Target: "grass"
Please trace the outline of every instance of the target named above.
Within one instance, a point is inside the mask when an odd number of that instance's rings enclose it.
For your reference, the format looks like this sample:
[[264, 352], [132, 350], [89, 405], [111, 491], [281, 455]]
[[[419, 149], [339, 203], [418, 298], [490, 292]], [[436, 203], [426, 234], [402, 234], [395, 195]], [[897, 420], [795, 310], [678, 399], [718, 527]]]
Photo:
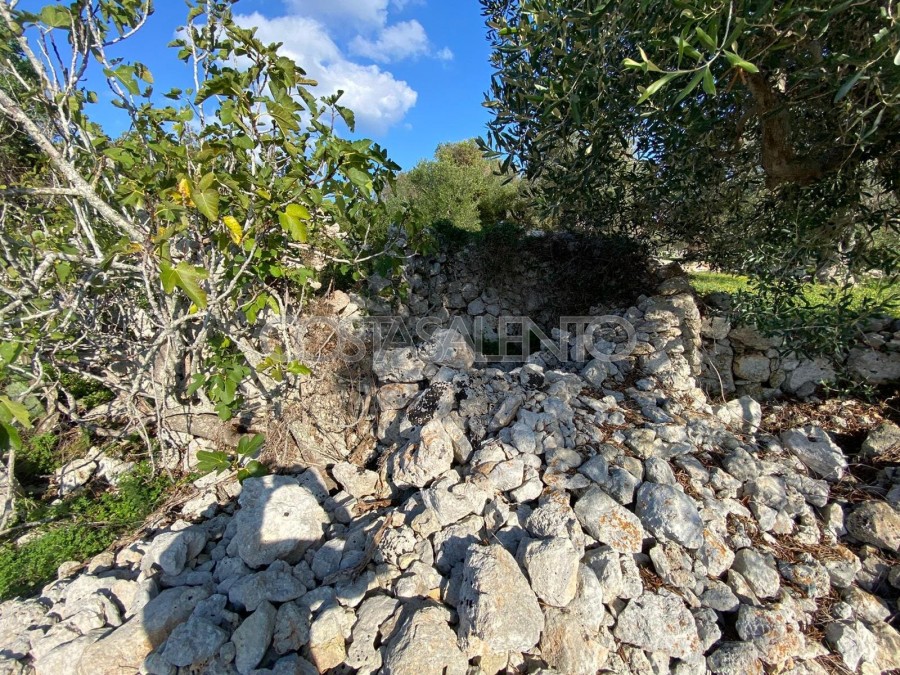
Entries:
[[37, 536], [20, 545], [5, 542], [0, 547], [0, 600], [31, 594], [56, 578], [56, 570], [61, 563], [71, 560], [83, 561], [104, 550], [124, 533], [140, 524], [163, 499], [171, 485], [166, 476], [153, 476], [148, 463], [140, 463], [132, 473], [122, 478], [117, 488], [92, 492], [87, 490], [56, 504], [31, 504], [24, 515], [26, 521], [51, 521], [43, 529], [37, 530]]
[[63, 463], [57, 451], [58, 435], [51, 433], [44, 434], [38, 434], [26, 439], [16, 458], [15, 471], [16, 478], [22, 483], [28, 485], [36, 483], [42, 476], [46, 476], [52, 473]]
[[[738, 292], [754, 293], [749, 277], [725, 272], [706, 271], [689, 272], [692, 285], [699, 295], [706, 295], [716, 292], [724, 292], [735, 296]], [[851, 291], [851, 308], [858, 308], [867, 300], [885, 303], [889, 308], [888, 313], [895, 317], [900, 317], [900, 285], [896, 284], [888, 286], [872, 281], [855, 285]], [[812, 306], [833, 306], [841, 293], [840, 286], [815, 283], [808, 283], [803, 286], [802, 295], [805, 302]]]
[[749, 278], [745, 276], [721, 272], [707, 271], [700, 272], [690, 272], [689, 276], [692, 285], [697, 293], [701, 295], [707, 295], [716, 292], [724, 292], [734, 295], [741, 291], [749, 290]]

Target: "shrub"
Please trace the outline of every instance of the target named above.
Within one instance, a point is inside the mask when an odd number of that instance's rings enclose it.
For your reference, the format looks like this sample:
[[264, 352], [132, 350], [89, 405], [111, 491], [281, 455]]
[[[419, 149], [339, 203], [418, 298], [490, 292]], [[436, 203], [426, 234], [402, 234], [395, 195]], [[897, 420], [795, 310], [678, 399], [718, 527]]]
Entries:
[[408, 208], [412, 229], [417, 232], [429, 229], [438, 232], [442, 239], [455, 243], [467, 240], [468, 236], [483, 229], [512, 221], [524, 226], [531, 217], [524, 195], [524, 186], [521, 180], [509, 174], [502, 174], [498, 163], [485, 159], [474, 139], [461, 142], [440, 144], [435, 152], [434, 159], [421, 161], [411, 170], [399, 176], [389, 200], [389, 208], [395, 213]]

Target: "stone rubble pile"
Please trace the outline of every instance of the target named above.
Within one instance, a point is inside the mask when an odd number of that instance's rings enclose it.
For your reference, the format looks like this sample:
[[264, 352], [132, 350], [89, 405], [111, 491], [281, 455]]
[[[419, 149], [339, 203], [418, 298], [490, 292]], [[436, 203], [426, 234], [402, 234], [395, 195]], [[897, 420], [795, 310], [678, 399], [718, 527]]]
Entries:
[[[694, 379], [700, 373], [700, 317], [692, 297], [671, 284], [624, 313], [636, 328], [637, 346], [629, 360], [561, 364], [542, 351], [514, 368], [475, 367], [473, 352], [458, 333], [442, 328], [423, 346], [385, 352], [376, 361], [380, 462], [364, 468], [346, 461], [293, 474], [251, 478], [223, 489], [211, 476], [200, 480], [206, 490], [182, 507], [181, 519], [151, 538], [94, 558], [83, 573], [52, 583], [36, 598], [0, 604], [0, 673], [78, 674], [145, 673], [159, 674], [452, 673], [827, 673], [839, 668], [870, 674], [900, 667], [900, 635], [888, 622], [897, 615], [900, 590], [900, 469], [882, 469], [867, 488], [870, 499], [848, 498], [849, 461], [826, 433], [816, 426], [787, 430], [777, 438], [760, 432], [761, 406], [748, 397], [711, 407]], [[900, 441], [897, 428], [887, 424], [872, 433], [863, 451], [878, 454]], [[614, 352], [612, 340], [597, 347]]]

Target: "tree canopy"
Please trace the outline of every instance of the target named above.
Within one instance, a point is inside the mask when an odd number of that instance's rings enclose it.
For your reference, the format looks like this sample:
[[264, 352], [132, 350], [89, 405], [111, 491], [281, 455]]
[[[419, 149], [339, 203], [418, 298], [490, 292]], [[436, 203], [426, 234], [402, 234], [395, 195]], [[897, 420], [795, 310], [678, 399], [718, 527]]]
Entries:
[[495, 71], [485, 105], [494, 112], [487, 141], [498, 157], [535, 181], [544, 210], [565, 226], [621, 229], [647, 240], [687, 247], [689, 254], [713, 264], [754, 274], [768, 289], [769, 312], [786, 316], [797, 284], [834, 263], [847, 266], [852, 274], [875, 271], [890, 278], [897, 274], [898, 190], [900, 186], [900, 31], [896, 3], [817, 0], [803, 3], [762, 0], [640, 1], [481, 0], [492, 46]]
[[[172, 44], [173, 62], [181, 62], [194, 88], [164, 92], [163, 105], [156, 104], [153, 75], [143, 63], [108, 57], [108, 48], [129, 39], [145, 24], [153, 5], [137, 0], [84, 0], [46, 5], [37, 15], [18, 10], [15, 2], [0, 0], [3, 48], [0, 52], [0, 125], [20, 145], [2, 148], [22, 159], [21, 148], [33, 150], [48, 169], [42, 172], [5, 171], [0, 216], [0, 380], [17, 385], [22, 396], [42, 391], [47, 402], [79, 418], [62, 377], [73, 374], [101, 384], [113, 393], [119, 414], [130, 420], [125, 430], [142, 435], [149, 448], [151, 430], [196, 430], [210, 417], [228, 419], [255, 401], [257, 408], [298, 390], [297, 380], [309, 372], [288, 336], [288, 326], [330, 266], [349, 272], [391, 251], [371, 228], [382, 206], [380, 195], [399, 169], [371, 139], [342, 139], [334, 128], [339, 119], [353, 130], [353, 112], [339, 105], [340, 94], [317, 98], [314, 83], [298, 65], [233, 21], [230, 2], [188, 2], [187, 21]], [[98, 93], [85, 87], [85, 72], [100, 69], [129, 132], [113, 139], [86, 115], [86, 104], [98, 101]], [[15, 448], [30, 416], [22, 405], [0, 395], [0, 446]], [[281, 326], [266, 343], [257, 335], [264, 320]]]
[[457, 234], [478, 232], [484, 228], [509, 222], [526, 225], [532, 220], [524, 183], [516, 177], [501, 173], [497, 162], [486, 160], [474, 139], [441, 145], [435, 150], [434, 159], [421, 161], [409, 171], [399, 175], [388, 200], [388, 211], [396, 213], [406, 211], [416, 232], [438, 231], [446, 233], [456, 230]]

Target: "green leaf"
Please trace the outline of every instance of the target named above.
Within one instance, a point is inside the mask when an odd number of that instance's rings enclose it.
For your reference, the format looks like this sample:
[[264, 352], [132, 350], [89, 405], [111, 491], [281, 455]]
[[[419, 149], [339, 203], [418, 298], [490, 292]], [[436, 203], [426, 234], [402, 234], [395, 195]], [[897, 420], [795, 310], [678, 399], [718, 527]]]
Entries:
[[371, 190], [372, 186], [371, 177], [366, 172], [356, 168], [351, 168], [346, 171], [346, 175], [353, 184], [362, 189]]
[[0, 450], [7, 450], [11, 448], [15, 449], [16, 451], [21, 450], [22, 446], [21, 438], [16, 428], [12, 425], [5, 422], [0, 422]]
[[219, 194], [217, 188], [206, 188], [208, 189], [195, 191], [192, 194], [192, 198], [196, 207], [208, 220], [213, 221], [218, 220], [219, 208]]
[[747, 72], [754, 73], [758, 73], [759, 69], [753, 64], [745, 60], [733, 52], [725, 51], [724, 53], [731, 66], [739, 68]]
[[833, 102], [836, 103], [843, 99], [852, 88], [859, 80], [864, 73], [864, 69], [860, 69], [841, 86], [835, 96]]
[[70, 28], [72, 23], [72, 16], [68, 8], [59, 4], [44, 6], [40, 12], [40, 19], [44, 24], [53, 28]]
[[302, 220], [309, 220], [311, 216], [309, 211], [304, 205], [294, 203], [286, 206], [285, 211], [289, 216]]
[[140, 94], [139, 86], [135, 78], [136, 67], [124, 64], [112, 69], [104, 69], [104, 74], [109, 78], [113, 78], [119, 81], [127, 90], [131, 94], [136, 96]]
[[29, 429], [31, 428], [30, 416], [26, 408], [20, 403], [12, 400], [6, 396], [0, 395], [0, 408], [4, 408], [7, 414], [0, 413], [4, 419], [8, 417], [17, 420], [24, 428]]
[[355, 116], [352, 110], [343, 106], [336, 105], [335, 108], [342, 118], [350, 131], [353, 132], [355, 129]]
[[679, 103], [696, 88], [696, 86], [700, 83], [704, 76], [705, 68], [695, 73], [695, 74], [687, 85], [678, 95], [675, 101], [675, 105]]
[[0, 366], [5, 366], [15, 361], [15, 360], [22, 351], [22, 344], [17, 342], [10, 341], [0, 344]]
[[643, 64], [634, 60], [630, 58], [624, 58], [622, 64], [624, 67], [636, 69], [643, 69]]
[[679, 48], [679, 53], [685, 54], [691, 58], [698, 60], [702, 57], [701, 53], [680, 36], [673, 36], [673, 39]]
[[307, 376], [311, 374], [312, 370], [308, 367], [296, 361], [291, 361], [287, 366], [287, 371], [292, 374], [297, 375]]
[[304, 206], [297, 204], [289, 204], [284, 211], [278, 213], [279, 221], [283, 228], [290, 234], [292, 239], [301, 243], [306, 243], [308, 239], [308, 231], [306, 223], [310, 218], [310, 213]]
[[193, 375], [191, 383], [186, 390], [186, 395], [190, 397], [194, 395], [206, 382], [206, 377], [202, 374], [198, 373]]
[[231, 467], [227, 454], [221, 451], [206, 451], [200, 450], [196, 452], [197, 462], [197, 469], [202, 473], [209, 473], [214, 471], [219, 472], [226, 471]]
[[198, 282], [208, 277], [208, 273], [202, 268], [193, 266], [184, 260], [173, 267], [166, 263], [160, 263], [160, 280], [165, 292], [171, 294], [176, 286], [182, 290], [199, 308], [205, 309], [207, 305], [207, 295]]
[[240, 439], [237, 450], [238, 454], [245, 456], [253, 455], [261, 448], [265, 441], [265, 436], [258, 433], [251, 437], [247, 436], [244, 436]]
[[695, 32], [700, 41], [709, 49], [714, 51], [718, 49], [716, 42], [712, 37], [701, 28], [698, 26], [695, 28]]
[[672, 72], [674, 73], [668, 73], [646, 87], [636, 103], [639, 105], [643, 103], [660, 90], [669, 82], [682, 73]]
[[213, 186], [215, 182], [216, 178], [214, 172], [208, 172], [199, 179], [198, 185], [198, 189], [202, 190], [206, 190]]
[[247, 150], [252, 150], [256, 144], [254, 140], [251, 137], [241, 134], [236, 136], [231, 140], [236, 147]]
[[249, 461], [246, 466], [240, 469], [237, 474], [238, 482], [243, 482], [246, 478], [255, 477], [262, 477], [268, 474], [268, 470], [266, 466], [257, 460]]
[[707, 65], [703, 72], [703, 89], [706, 94], [713, 96], [716, 94], [715, 80], [709, 65]]
[[299, 107], [286, 96], [281, 101], [267, 101], [266, 106], [268, 111], [284, 134], [286, 135], [293, 131], [299, 131], [298, 117], [296, 113]]

